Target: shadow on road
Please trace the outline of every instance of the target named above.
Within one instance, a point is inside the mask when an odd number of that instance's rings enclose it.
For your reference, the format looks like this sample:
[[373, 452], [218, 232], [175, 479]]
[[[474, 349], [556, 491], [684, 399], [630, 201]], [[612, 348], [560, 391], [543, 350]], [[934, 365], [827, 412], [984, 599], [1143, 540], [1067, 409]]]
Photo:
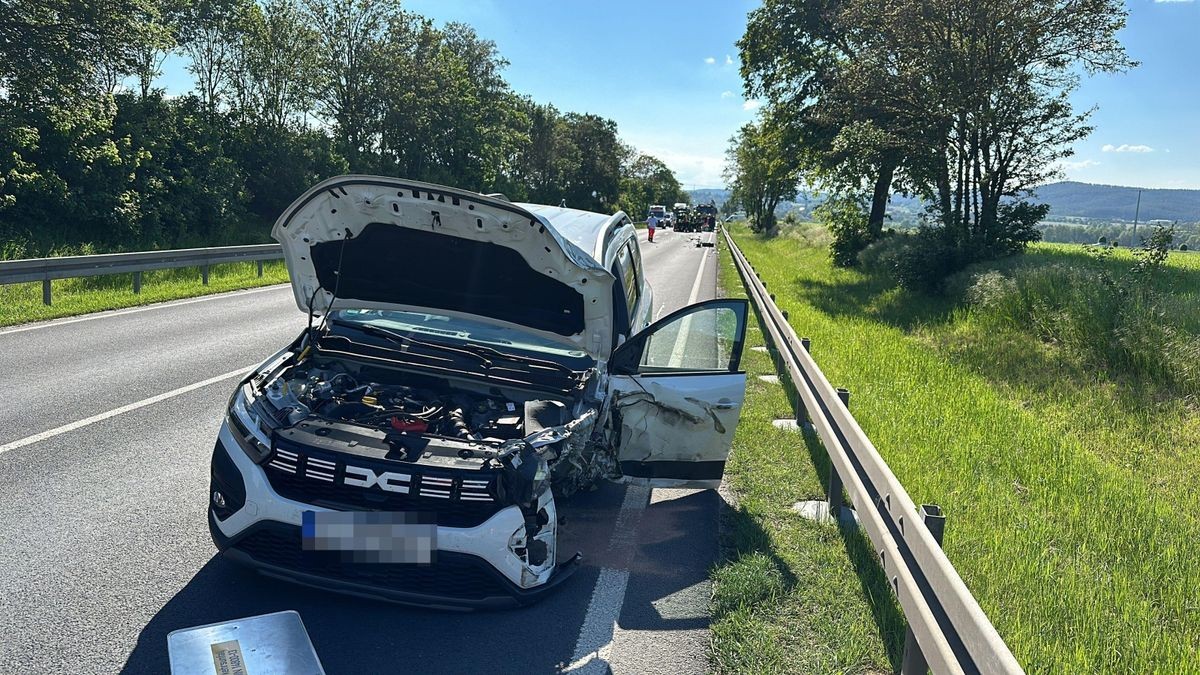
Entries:
[[174, 597], [169, 600], [144, 627], [121, 672], [132, 674], [169, 672], [167, 634], [178, 629], [291, 609], [299, 612], [327, 673], [363, 674], [407, 671], [427, 673], [477, 671], [493, 673], [553, 672], [569, 663], [599, 570], [588, 562], [588, 552], [608, 545], [615, 515], [624, 493], [622, 486], [610, 485], [595, 492], [574, 496], [564, 507], [568, 530], [563, 536], [563, 558], [583, 549], [584, 565], [554, 593], [534, 606], [513, 610], [461, 613], [410, 608], [329, 593], [264, 577], [218, 557], [211, 558]]

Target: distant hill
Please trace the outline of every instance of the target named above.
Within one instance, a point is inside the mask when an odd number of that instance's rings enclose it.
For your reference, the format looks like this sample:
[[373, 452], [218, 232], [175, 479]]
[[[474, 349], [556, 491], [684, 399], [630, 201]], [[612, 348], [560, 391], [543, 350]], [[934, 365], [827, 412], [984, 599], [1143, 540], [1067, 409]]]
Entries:
[[[1038, 188], [1032, 201], [1050, 204], [1048, 219], [1070, 217], [1109, 221], [1133, 221], [1137, 201], [1138, 188], [1083, 183], [1069, 181], [1048, 184]], [[1165, 220], [1184, 222], [1200, 222], [1200, 190], [1184, 189], [1143, 189], [1138, 221]], [[891, 216], [898, 221], [914, 218], [924, 207], [919, 199], [896, 195], [892, 196], [889, 209]], [[729, 198], [730, 190], [716, 189], [698, 189], [690, 192], [693, 203], [705, 203], [712, 199], [720, 206]], [[794, 202], [781, 203], [779, 211], [783, 213], [806, 203], [813, 208], [824, 199], [820, 193], [802, 194]]]
[[[1049, 218], [1064, 217], [1078, 217], [1102, 220], [1133, 221], [1138, 198], [1138, 189], [1131, 187], [1101, 185], [1076, 182], [1057, 182], [1038, 188], [1034, 201], [1050, 204]], [[1200, 222], [1200, 190], [1172, 189], [1143, 189], [1138, 219], [1142, 222], [1159, 219], [1186, 222]]]
[[697, 189], [689, 191], [690, 196], [693, 204], [707, 204], [711, 199], [719, 207], [730, 198], [730, 190], [726, 189]]

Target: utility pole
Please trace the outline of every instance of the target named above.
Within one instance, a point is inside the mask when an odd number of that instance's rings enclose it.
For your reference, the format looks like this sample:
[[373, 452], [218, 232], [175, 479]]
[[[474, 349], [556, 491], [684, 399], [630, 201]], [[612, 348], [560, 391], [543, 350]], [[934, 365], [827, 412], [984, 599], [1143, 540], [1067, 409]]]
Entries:
[[1137, 200], [1135, 208], [1135, 217], [1133, 227], [1133, 233], [1135, 241], [1130, 244], [1132, 246], [1136, 246], [1137, 227], [1140, 210], [1140, 200], [1142, 191], [1139, 187], [1138, 191]]

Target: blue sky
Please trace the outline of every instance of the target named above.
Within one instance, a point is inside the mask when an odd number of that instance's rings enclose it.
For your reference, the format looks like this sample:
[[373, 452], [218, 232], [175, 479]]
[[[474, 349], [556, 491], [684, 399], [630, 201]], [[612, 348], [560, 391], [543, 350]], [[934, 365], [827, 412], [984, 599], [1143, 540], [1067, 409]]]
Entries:
[[[667, 162], [687, 188], [720, 186], [724, 152], [731, 134], [755, 116], [755, 102], [743, 100], [735, 44], [744, 30], [746, 14], [760, 3], [756, 0], [608, 0], [602, 3], [573, 0], [407, 0], [405, 7], [440, 22], [459, 21], [472, 25], [480, 35], [497, 43], [500, 52], [510, 63], [505, 75], [516, 90], [566, 111], [591, 112], [615, 119], [624, 140]], [[1064, 164], [1066, 178], [1086, 182], [1153, 187], [1200, 188], [1200, 1], [1128, 0], [1129, 24], [1120, 36], [1131, 56], [1143, 65], [1125, 74], [1087, 77], [1073, 99], [1079, 109], [1096, 106], [1093, 135], [1076, 145], [1076, 155]], [[190, 88], [190, 79], [172, 62], [161, 84], [173, 93]]]

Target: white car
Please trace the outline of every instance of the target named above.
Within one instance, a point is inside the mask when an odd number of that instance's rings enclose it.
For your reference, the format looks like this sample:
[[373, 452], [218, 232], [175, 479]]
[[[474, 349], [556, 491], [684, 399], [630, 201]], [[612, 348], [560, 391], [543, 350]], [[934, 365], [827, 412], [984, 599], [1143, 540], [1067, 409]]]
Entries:
[[282, 244], [297, 306], [309, 315], [309, 328], [237, 385], [212, 458], [209, 523], [214, 542], [226, 557], [276, 577], [335, 591], [414, 604], [464, 609], [528, 604], [565, 579], [580, 558], [558, 551], [556, 501], [600, 479], [668, 486], [716, 487], [721, 478], [744, 396], [745, 374], [739, 368], [748, 308], [744, 299], [713, 300], [681, 309], [651, 324], [651, 290], [644, 278], [634, 227], [628, 217], [529, 204], [396, 178], [346, 176], [323, 181], [298, 198], [275, 223], [272, 236]]

